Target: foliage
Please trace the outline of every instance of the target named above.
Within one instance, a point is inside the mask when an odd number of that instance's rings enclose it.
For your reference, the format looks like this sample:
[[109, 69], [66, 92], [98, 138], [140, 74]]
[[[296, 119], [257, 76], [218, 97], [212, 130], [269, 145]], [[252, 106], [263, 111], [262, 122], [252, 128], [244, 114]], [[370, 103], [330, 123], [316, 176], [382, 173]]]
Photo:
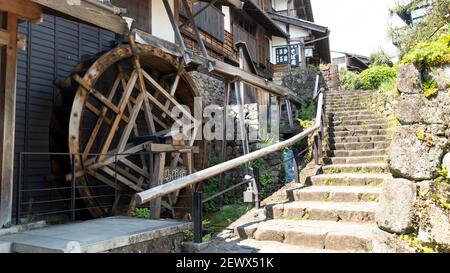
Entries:
[[422, 83], [422, 88], [424, 92], [425, 97], [428, 98], [432, 97], [433, 96], [438, 93], [437, 83], [433, 80], [429, 80]]
[[[203, 192], [205, 196], [209, 196], [218, 192], [219, 187], [218, 186], [219, 178], [220, 177], [217, 176], [210, 178], [208, 182], [203, 184]], [[219, 209], [217, 200], [215, 199], [205, 203], [204, 206], [205, 211], [209, 213], [217, 211]], [[209, 160], [209, 166], [214, 166], [220, 163], [220, 160], [216, 155]]]
[[296, 119], [296, 120], [301, 127], [305, 129], [311, 128], [314, 124], [312, 120], [308, 120]]
[[132, 216], [138, 218], [149, 219], [150, 217], [150, 210], [147, 208], [135, 208], [135, 209], [132, 214]]
[[252, 165], [252, 168], [257, 169], [262, 169], [266, 167], [267, 167], [267, 165], [263, 158], [259, 158], [254, 161], [253, 161], [251, 165]]
[[339, 75], [341, 83], [342, 89], [352, 91], [358, 89], [360, 86], [358, 75], [344, 68], [341, 68], [339, 71]]
[[379, 87], [379, 90], [384, 94], [391, 95], [394, 97], [398, 97], [399, 95], [399, 93], [397, 87], [397, 79], [395, 78], [391, 78], [393, 79], [390, 79], [381, 83]]
[[307, 106], [302, 108], [298, 111], [297, 116], [298, 117], [296, 120], [302, 128], [306, 129], [312, 126], [313, 124], [313, 119], [315, 118], [316, 112], [316, 107], [314, 102], [310, 102]]
[[377, 90], [383, 82], [387, 82], [396, 77], [396, 73], [395, 69], [389, 67], [383, 66], [372, 66], [361, 73], [359, 78], [360, 78], [361, 87], [366, 90]]
[[274, 138], [267, 136], [269, 137], [263, 138], [260, 139], [258, 144], [258, 148], [263, 148], [268, 146], [272, 144], [274, 140], [272, 139]]
[[298, 118], [305, 120], [311, 120], [315, 118], [316, 111], [316, 107], [314, 102], [312, 102], [306, 107], [301, 108], [298, 112]]
[[387, 66], [392, 67], [393, 65], [393, 64], [389, 55], [382, 50], [379, 51], [374, 53], [373, 53], [369, 56], [369, 60], [370, 60], [372, 66]]
[[434, 145], [433, 140], [431, 135], [420, 130], [416, 130], [416, 135], [417, 139], [425, 144], [425, 146], [429, 147], [429, 148], [433, 146]]
[[[443, 33], [448, 32], [448, 25], [450, 21], [448, 0], [436, 0], [432, 1], [427, 1], [431, 4], [425, 17], [421, 21], [405, 27], [391, 27], [389, 30], [389, 36], [400, 51], [400, 55], [403, 56], [413, 48], [417, 43], [435, 40]], [[412, 11], [416, 8], [424, 4], [427, 0], [411, 0], [407, 5], [399, 5], [391, 10], [392, 13], [406, 14]]]
[[272, 175], [268, 172], [264, 172], [260, 175], [259, 180], [259, 191], [260, 199], [262, 200], [268, 197], [271, 193], [273, 189], [273, 180]]
[[429, 243], [425, 243], [420, 241], [417, 237], [418, 236], [406, 235], [402, 235], [401, 234], [400, 239], [412, 247], [417, 251], [423, 253], [434, 253], [435, 251], [430, 245]]
[[438, 170], [437, 172], [438, 172], [439, 177], [437, 177], [434, 181], [438, 183], [446, 183], [450, 184], [450, 179], [449, 172], [447, 170], [446, 171], [442, 165]]
[[[220, 210], [216, 212], [205, 215], [205, 219], [203, 223], [204, 228], [210, 232], [214, 233], [222, 231], [225, 228], [238, 219], [250, 209], [244, 204], [235, 204], [230, 206], [224, 207]], [[207, 240], [208, 238], [203, 237]]]
[[409, 52], [402, 58], [401, 63], [414, 63], [423, 69], [424, 68], [450, 63], [450, 32], [445, 34], [440, 36], [440, 37], [437, 41], [425, 42], [420, 42]]
[[[210, 178], [208, 182], [203, 184], [203, 193], [205, 196], [209, 196], [218, 192], [218, 182], [219, 178], [217, 176]], [[214, 199], [204, 203], [203, 207], [206, 212], [209, 213], [215, 212], [219, 210], [218, 203], [217, 199]]]
[[193, 233], [192, 230], [188, 229], [187, 229], [183, 231], [183, 237], [184, 241], [191, 241], [193, 237]]

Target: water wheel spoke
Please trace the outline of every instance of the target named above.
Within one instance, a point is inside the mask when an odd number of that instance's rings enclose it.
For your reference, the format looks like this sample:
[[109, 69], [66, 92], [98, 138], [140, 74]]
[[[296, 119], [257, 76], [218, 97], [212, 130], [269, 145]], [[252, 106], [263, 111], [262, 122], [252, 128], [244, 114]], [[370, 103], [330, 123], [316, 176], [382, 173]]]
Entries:
[[[191, 113], [184, 108], [179, 102], [162, 87], [149, 75], [144, 71], [142, 71], [143, 74], [145, 78], [152, 86], [156, 91], [160, 93], [175, 106], [179, 107], [179, 110], [187, 117], [193, 121], [195, 120]], [[165, 114], [170, 113], [168, 109], [167, 109], [154, 97], [149, 93], [148, 94], [149, 98], [156, 104], [160, 110], [162, 110]], [[154, 102], [156, 101], [157, 103]]]
[[[173, 140], [177, 130], [172, 131], [174, 127], [182, 127], [185, 132], [194, 132], [194, 136], [200, 130], [189, 110], [193, 107], [191, 98], [199, 95], [183, 66], [183, 60], [148, 45], [139, 45], [132, 42], [128, 45], [121, 45], [108, 52], [95, 61], [82, 78], [73, 76], [80, 86], [73, 102], [69, 131], [69, 148], [71, 153], [80, 154], [75, 161], [77, 183], [84, 188], [80, 192], [93, 215], [98, 216], [111, 212], [117, 212], [125, 203], [130, 201], [129, 195], [166, 182], [164, 178], [165, 170], [173, 165], [178, 170], [182, 165], [189, 173], [192, 169], [192, 151], [186, 147], [193, 147], [195, 140], [185, 141], [176, 145], [167, 141]], [[158, 218], [165, 208], [169, 214], [180, 216], [176, 207], [179, 194], [172, 194], [156, 200], [152, 216]], [[106, 191], [97, 185], [106, 185], [108, 190], [115, 190], [114, 197], [108, 194], [108, 199], [102, 199]], [[174, 106], [184, 118], [189, 118], [190, 123], [184, 125], [179, 115], [172, 112]], [[111, 201], [108, 211], [99, 208], [105, 204], [105, 200]], [[152, 149], [151, 158], [142, 153], [147, 149]], [[128, 209], [134, 209], [133, 196]], [[164, 142], [158, 143], [153, 137], [161, 138]], [[151, 138], [141, 144], [140, 139]], [[70, 180], [72, 175], [66, 175], [66, 179]], [[189, 108], [181, 106], [187, 103]], [[178, 159], [171, 158], [177, 154]], [[148, 162], [154, 162], [151, 167]], [[137, 139], [131, 141], [132, 137]]]
[[[181, 71], [183, 70], [180, 70], [175, 77], [174, 82], [172, 85], [170, 93], [170, 94], [173, 98], [175, 95], [176, 89], [177, 91], [178, 86], [181, 76]], [[164, 107], [165, 108], [168, 110], [170, 106], [170, 100], [166, 100]], [[165, 119], [166, 115], [164, 112], [162, 115], [163, 119], [164, 117]]]
[[140, 174], [141, 176], [149, 178], [150, 176], [149, 172], [148, 172], [146, 167], [141, 168], [129, 160], [125, 158], [124, 158], [119, 161], [126, 165], [134, 171]]
[[137, 75], [136, 71], [133, 71], [132, 75], [131, 75], [123, 94], [122, 98], [120, 99], [119, 108], [119, 113], [116, 115], [108, 133], [108, 134], [100, 151], [99, 160], [100, 162], [106, 156], [104, 155], [108, 150], [109, 149], [114, 136], [117, 131], [119, 124], [122, 118], [123, 113], [133, 89], [135, 84], [137, 80]]
[[120, 182], [134, 190], [139, 192], [144, 190], [144, 189], [138, 186], [130, 180], [124, 176], [120, 174], [113, 169], [107, 166], [104, 166], [104, 167], [99, 170], [101, 170], [110, 176], [116, 179], [117, 179], [118, 182]]
[[130, 113], [130, 119], [123, 132], [120, 139], [118, 146], [118, 152], [121, 153], [125, 148], [125, 146], [128, 142], [131, 132], [135, 127], [138, 114], [139, 113], [145, 98], [145, 93], [141, 93], [138, 98], [136, 103]]
[[[87, 158], [88, 153], [90, 152], [93, 144], [94, 144], [95, 140], [103, 122], [107, 119], [110, 122], [105, 122], [110, 126], [111, 122], [106, 116], [108, 110], [105, 106], [102, 109], [97, 112], [100, 112], [96, 115], [99, 117], [91, 133], [91, 135], [85, 147], [83, 154], [83, 159]], [[108, 93], [107, 98], [110, 102], [112, 100], [116, 93], [122, 78], [122, 73], [118, 72], [116, 77], [112, 86]]]

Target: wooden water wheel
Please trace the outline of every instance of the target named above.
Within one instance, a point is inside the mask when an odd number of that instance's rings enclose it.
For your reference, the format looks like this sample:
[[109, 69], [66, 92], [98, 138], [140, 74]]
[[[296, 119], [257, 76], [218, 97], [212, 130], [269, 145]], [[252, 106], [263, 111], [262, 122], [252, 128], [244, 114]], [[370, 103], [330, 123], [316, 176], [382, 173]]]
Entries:
[[[132, 43], [121, 45], [107, 52], [93, 62], [83, 75], [74, 75], [73, 79], [79, 85], [73, 99], [68, 130], [68, 151], [76, 155], [74, 164], [78, 191], [82, 197], [91, 214], [96, 217], [113, 214], [117, 210], [118, 204], [126, 204], [133, 208], [133, 194], [165, 182], [162, 173], [168, 170], [177, 170], [189, 172], [194, 168], [200, 166], [201, 154], [198, 150], [199, 143], [192, 140], [185, 140], [171, 127], [180, 119], [171, 112], [173, 106], [186, 105], [190, 111], [182, 107], [178, 108], [183, 115], [193, 122], [189, 130], [194, 137], [201, 125], [194, 122], [194, 97], [200, 96], [189, 74], [185, 71], [182, 59], [171, 55], [149, 45], [139, 45]], [[167, 209], [175, 217], [179, 218], [184, 216], [188, 210], [176, 210], [187, 203], [185, 190], [181, 192], [156, 201], [157, 210], [159, 215], [160, 206]], [[115, 189], [114, 200], [105, 206], [99, 200], [104, 194], [100, 185]], [[65, 179], [70, 180], [72, 175], [67, 175]]]

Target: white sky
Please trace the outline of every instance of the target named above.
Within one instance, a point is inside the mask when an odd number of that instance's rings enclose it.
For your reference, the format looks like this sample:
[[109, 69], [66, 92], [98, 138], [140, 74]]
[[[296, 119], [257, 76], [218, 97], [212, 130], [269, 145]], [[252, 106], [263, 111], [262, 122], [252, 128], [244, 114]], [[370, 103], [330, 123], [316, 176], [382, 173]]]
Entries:
[[363, 55], [367, 56], [381, 48], [392, 56], [397, 56], [396, 49], [389, 40], [387, 36], [387, 31], [390, 24], [400, 24], [401, 20], [396, 16], [390, 17], [389, 7], [395, 6], [396, 0], [311, 0], [315, 22], [328, 27], [331, 31], [330, 38], [330, 46], [332, 51], [341, 51]]

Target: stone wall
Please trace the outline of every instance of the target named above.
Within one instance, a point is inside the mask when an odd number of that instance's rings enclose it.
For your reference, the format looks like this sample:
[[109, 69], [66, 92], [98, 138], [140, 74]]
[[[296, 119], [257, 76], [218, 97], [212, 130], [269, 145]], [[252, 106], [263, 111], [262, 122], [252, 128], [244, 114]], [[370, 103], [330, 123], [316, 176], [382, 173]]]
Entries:
[[[195, 72], [189, 72], [199, 90], [203, 100], [203, 107], [213, 104], [218, 105], [222, 107], [224, 103], [225, 91], [225, 80], [213, 75], [193, 71]], [[273, 188], [277, 189], [284, 177], [283, 168], [281, 162], [282, 154], [281, 153], [275, 153], [263, 159], [264, 165], [268, 167], [270, 175], [272, 178]], [[257, 104], [246, 104], [244, 107], [244, 113], [247, 132], [252, 131], [258, 134], [260, 129], [258, 108]], [[229, 119], [234, 121], [234, 139], [237, 139], [239, 132], [238, 110], [236, 106], [236, 99], [233, 91], [230, 95]], [[234, 141], [227, 141], [227, 156], [228, 160], [241, 156], [243, 153], [242, 143], [239, 139]], [[229, 186], [240, 182], [243, 180], [245, 172], [244, 168], [238, 168], [228, 172], [226, 177], [225, 186]], [[208, 158], [210, 164], [220, 158], [221, 149], [220, 148], [221, 144], [220, 141], [211, 141]], [[244, 184], [242, 187], [235, 190], [226, 195], [228, 200], [242, 200], [242, 192], [248, 187]], [[250, 150], [253, 151], [259, 149], [259, 141], [249, 141]]]
[[339, 91], [340, 89], [340, 85], [339, 70], [337, 65], [329, 64], [327, 65], [322, 65], [319, 67], [323, 81], [325, 85], [325, 89], [331, 91]]
[[[396, 216], [388, 220], [378, 222], [380, 228], [397, 233], [416, 232], [421, 241], [441, 245], [450, 244], [450, 177], [443, 171], [450, 171], [450, 92], [449, 88], [450, 78], [450, 65], [422, 71], [412, 64], [403, 64], [398, 67], [397, 87], [401, 95], [398, 99], [398, 107], [395, 112], [397, 118], [401, 125], [394, 130], [389, 156], [389, 163], [391, 171], [396, 179], [387, 182], [386, 185], [397, 190], [381, 204], [383, 207], [390, 206], [392, 210], [397, 211]], [[437, 87], [435, 94], [427, 97], [422, 89], [422, 83], [427, 80], [433, 80]], [[408, 187], [400, 186], [409, 183], [419, 190], [413, 198], [409, 198]], [[401, 200], [402, 207], [398, 205], [395, 200]], [[406, 215], [403, 219], [400, 215]], [[399, 222], [400, 217], [404, 220]]]
[[107, 251], [105, 253], [181, 253], [182, 242], [184, 241], [184, 233], [181, 232], [171, 235], [143, 242], [135, 243], [130, 242], [130, 244], [124, 247], [114, 248]]

